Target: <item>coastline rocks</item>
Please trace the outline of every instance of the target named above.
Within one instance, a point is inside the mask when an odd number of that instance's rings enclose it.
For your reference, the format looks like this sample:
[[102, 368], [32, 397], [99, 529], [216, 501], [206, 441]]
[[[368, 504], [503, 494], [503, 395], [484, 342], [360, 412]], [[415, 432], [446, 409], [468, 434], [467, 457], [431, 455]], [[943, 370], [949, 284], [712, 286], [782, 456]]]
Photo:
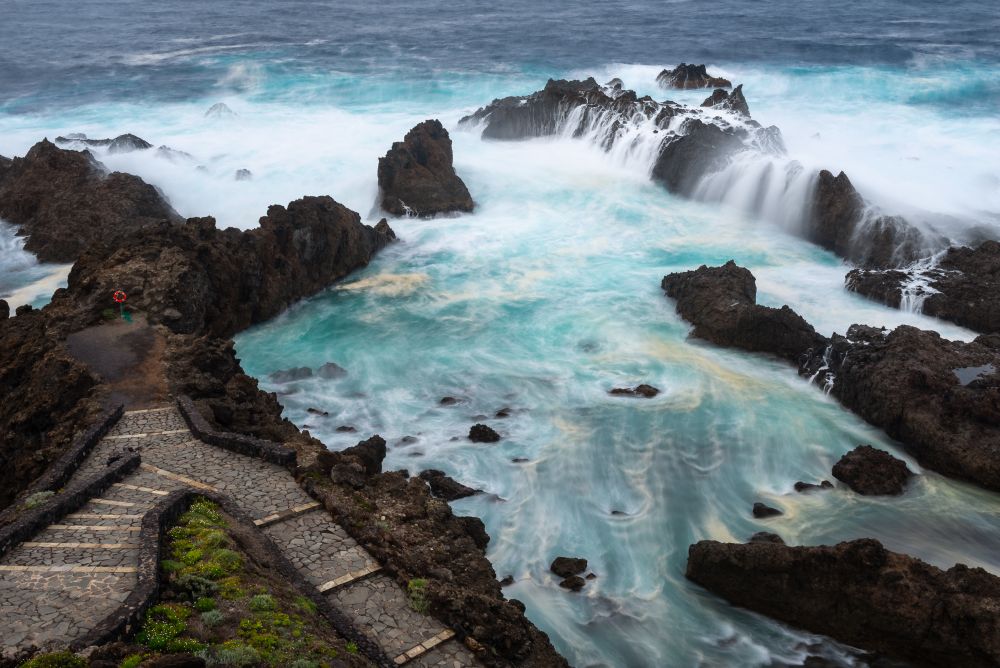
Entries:
[[452, 501], [482, 493], [482, 490], [471, 488], [456, 481], [442, 471], [434, 469], [429, 469], [420, 473], [419, 478], [427, 482], [433, 496], [443, 499], [447, 501]]
[[382, 463], [386, 454], [386, 441], [377, 435], [339, 452], [326, 451], [319, 454], [316, 459], [316, 466], [329, 477], [333, 483], [359, 489], [363, 488], [371, 477], [382, 472]]
[[820, 491], [834, 488], [833, 484], [827, 480], [823, 480], [821, 483], [817, 484], [798, 481], [792, 486], [797, 493], [809, 493], [815, 491]]
[[911, 267], [900, 270], [876, 270], [854, 269], [846, 276], [847, 289], [899, 309], [906, 295], [911, 307], [919, 305], [919, 310], [926, 314], [956, 323], [982, 333], [1000, 332], [1000, 241], [984, 241], [975, 249], [967, 247], [950, 247], [938, 261], [926, 267]]
[[180, 225], [158, 224], [137, 231], [120, 239], [114, 248], [90, 248], [70, 271], [68, 293], [95, 321], [107, 306], [107, 296], [117, 289], [126, 289], [131, 307], [145, 313], [151, 323], [162, 323], [175, 333], [198, 333], [227, 337], [251, 325], [273, 317], [299, 299], [320, 290], [370, 261], [375, 253], [396, 237], [387, 226], [371, 227], [361, 224], [359, 215], [327, 196], [301, 198], [284, 206], [272, 205], [256, 229], [241, 231], [235, 229], [217, 230], [213, 218], [193, 218]]
[[675, 89], [724, 88], [731, 88], [731, 82], [725, 78], [712, 76], [707, 73], [707, 68], [705, 64], [698, 65], [682, 63], [672, 70], [663, 69], [657, 76], [656, 81], [661, 87]]
[[701, 107], [709, 107], [729, 110], [750, 118], [749, 106], [742, 92], [742, 84], [739, 84], [731, 93], [721, 88], [714, 90], [711, 96], [701, 103]]
[[152, 148], [152, 144], [132, 134], [125, 134], [117, 137], [108, 144], [108, 152], [112, 154], [132, 152], [138, 150], [146, 150]]
[[884, 451], [876, 449], [869, 445], [861, 445], [844, 455], [833, 467], [833, 475], [853, 490], [863, 495], [897, 495], [902, 494], [909, 479], [913, 475], [904, 462]]
[[761, 502], [757, 502], [753, 504], [752, 512], [753, 516], [759, 519], [783, 515], [783, 512], [777, 508], [771, 507]]
[[268, 375], [268, 379], [273, 382], [278, 383], [286, 383], [312, 377], [313, 373], [311, 368], [307, 367], [298, 367], [275, 371]]
[[550, 566], [550, 571], [561, 577], [565, 578], [574, 575], [578, 575], [587, 569], [588, 563], [587, 559], [561, 556], [554, 559]]
[[825, 349], [826, 341], [803, 318], [786, 306], [779, 309], [756, 305], [756, 281], [751, 273], [731, 260], [721, 267], [702, 266], [697, 270], [671, 274], [663, 278], [661, 285], [667, 296], [675, 300], [679, 315], [695, 326], [691, 335], [720, 345], [741, 348], [748, 351], [770, 353], [797, 364], [807, 351]]
[[74, 260], [91, 244], [106, 243], [123, 234], [162, 221], [179, 221], [179, 217], [155, 187], [132, 175], [119, 172], [110, 173], [89, 153], [61, 149], [46, 139], [33, 146], [23, 158], [14, 158], [0, 179], [0, 217], [19, 227], [21, 234], [28, 236], [24, 247], [46, 262], [69, 262]]
[[230, 109], [225, 103], [220, 102], [214, 104], [205, 112], [204, 116], [207, 118], [223, 118], [236, 116], [237, 114]]
[[747, 148], [742, 139], [735, 133], [727, 130], [713, 123], [706, 123], [698, 119], [686, 119], [681, 126], [682, 135], [669, 141], [660, 153], [653, 167], [652, 179], [662, 184], [671, 192], [684, 195], [689, 194], [704, 176], [722, 169], [727, 163], [732, 155]]
[[500, 435], [488, 425], [481, 424], [471, 426], [468, 437], [470, 441], [484, 443], [494, 443], [500, 441]]
[[834, 335], [827, 350], [815, 351], [800, 373], [814, 377], [816, 382], [830, 387], [830, 393], [844, 405], [903, 444], [908, 452], [924, 466], [946, 475], [966, 479], [992, 490], [1000, 490], [1000, 336], [982, 335], [972, 342], [949, 341], [934, 332], [903, 325], [888, 333], [869, 327], [856, 325], [849, 328], [846, 336]]
[[8, 318], [10, 314], [10, 308], [8, 302], [5, 300], [0, 299], [0, 320], [4, 320]]
[[427, 217], [442, 213], [459, 212], [472, 212], [474, 205], [472, 198], [465, 184], [455, 171], [453, 164], [452, 140], [446, 130], [437, 119], [422, 122], [410, 130], [401, 142], [395, 142], [385, 156], [379, 159], [378, 178], [382, 209], [397, 216], [410, 215]]
[[333, 362], [326, 362], [317, 369], [316, 374], [319, 377], [323, 379], [338, 379], [347, 376], [347, 370]]
[[875, 540], [861, 539], [832, 546], [792, 547], [768, 540], [735, 545], [704, 540], [690, 547], [686, 577], [732, 603], [813, 632], [829, 635], [846, 643], [926, 666], [992, 666], [1000, 662], [1000, 580], [982, 569], [956, 565], [945, 572], [907, 555], [890, 552]]
[[931, 254], [935, 249], [944, 247], [947, 243], [941, 238], [929, 238], [902, 218], [895, 216], [880, 215], [871, 211], [844, 172], [840, 172], [835, 178], [830, 171], [822, 170], [818, 175], [812, 199], [812, 212], [805, 230], [807, 239], [863, 267], [899, 267]]
[[623, 396], [647, 398], [652, 398], [658, 395], [660, 390], [648, 384], [641, 384], [633, 388], [613, 388], [607, 393], [613, 396]]

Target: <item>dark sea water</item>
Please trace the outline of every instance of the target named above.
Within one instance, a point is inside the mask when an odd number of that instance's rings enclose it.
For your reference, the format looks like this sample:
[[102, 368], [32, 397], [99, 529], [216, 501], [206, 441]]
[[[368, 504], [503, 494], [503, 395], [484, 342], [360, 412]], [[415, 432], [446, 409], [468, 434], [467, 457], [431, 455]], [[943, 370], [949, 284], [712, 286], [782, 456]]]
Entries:
[[[680, 200], [649, 182], [650, 152], [602, 152], [585, 137], [497, 143], [456, 127], [458, 119], [498, 96], [537, 91], [549, 77], [618, 77], [640, 93], [697, 105], [706, 91], [662, 91], [654, 82], [661, 68], [694, 61], [743, 85], [754, 119], [781, 127], [789, 157], [810, 168], [844, 169], [869, 201], [960, 238], [971, 228], [993, 230], [1000, 221], [1000, 15], [995, 1], [923, 2], [408, 2], [60, 2], [4, 0], [0, 19], [0, 155], [21, 155], [39, 138], [78, 131], [98, 138], [130, 132], [193, 155], [173, 162], [147, 152], [96, 156], [111, 168], [136, 173], [161, 188], [182, 215], [215, 215], [220, 224], [251, 229], [268, 206], [309, 194], [329, 194], [375, 222], [376, 160], [417, 121], [436, 116], [452, 131], [456, 166], [477, 202], [477, 213], [441, 221], [393, 220], [400, 240], [367, 268], [236, 340], [244, 365], [269, 391], [280, 391], [287, 416], [337, 450], [354, 443], [335, 427], [346, 424], [387, 438], [389, 468], [438, 468], [490, 494], [453, 503], [456, 512], [482, 517], [492, 538], [487, 552], [499, 576], [515, 575], [506, 595], [525, 601], [529, 616], [576, 666], [783, 666], [817, 651], [839, 665], [863, 665], [845, 647], [727, 605], [684, 580], [687, 546], [700, 539], [743, 541], [759, 530], [778, 531], [791, 544], [816, 544], [868, 536], [944, 567], [960, 561], [1000, 573], [1000, 504], [996, 496], [924, 471], [903, 498], [867, 498], [843, 490], [807, 496], [792, 493], [794, 481], [828, 479], [833, 462], [858, 443], [871, 443], [905, 457], [897, 445], [774, 361], [687, 341], [688, 329], [658, 288], [663, 274], [735, 259], [756, 275], [761, 303], [791, 306], [827, 335], [857, 322], [889, 326], [907, 322], [964, 340], [973, 333], [919, 314], [888, 309], [845, 292], [843, 261], [801, 240], [784, 221], [797, 203], [782, 199], [763, 215], [747, 214], [759, 164], [741, 164], [703, 187], [698, 201]], [[67, 269], [37, 264], [8, 226], [0, 226], [0, 297], [43, 304]], [[559, 553], [586, 557], [597, 576], [579, 595], [561, 590], [546, 567]], [[278, 385], [266, 379], [275, 370], [330, 361], [348, 368], [347, 378]], [[452, 439], [505, 406], [513, 416], [489, 422], [505, 436], [495, 447]], [[607, 388], [647, 381], [664, 391], [650, 402], [611, 399]], [[762, 522], [749, 516], [755, 500], [781, 507], [786, 515]], [[237, 116], [206, 119], [205, 109], [224, 101]], [[437, 404], [446, 394], [466, 401], [446, 411]], [[232, 179], [244, 167], [255, 175], [249, 183]], [[310, 406], [330, 412], [325, 421], [307, 413]]]

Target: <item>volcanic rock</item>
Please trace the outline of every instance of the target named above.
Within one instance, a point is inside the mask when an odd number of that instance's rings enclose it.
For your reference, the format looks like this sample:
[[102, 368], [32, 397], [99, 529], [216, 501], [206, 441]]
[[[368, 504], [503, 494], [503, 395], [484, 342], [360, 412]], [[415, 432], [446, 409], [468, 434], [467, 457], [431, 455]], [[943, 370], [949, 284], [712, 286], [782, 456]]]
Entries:
[[823, 350], [827, 342], [803, 318], [786, 306], [779, 309], [757, 305], [755, 277], [732, 260], [720, 267], [701, 266], [698, 270], [672, 274], [663, 278], [662, 286], [668, 297], [675, 299], [678, 313], [695, 326], [691, 335], [720, 345], [741, 348], [749, 351], [770, 353], [797, 364], [807, 351]]
[[394, 215], [432, 216], [439, 213], [458, 212], [472, 212], [474, 204], [470, 194], [462, 179], [456, 174], [453, 164], [452, 142], [447, 131], [438, 120], [426, 120], [408, 131], [402, 142], [395, 142], [385, 156], [379, 159], [378, 172], [378, 182], [381, 193], [381, 207]]
[[248, 169], [243, 168], [236, 170], [233, 178], [237, 181], [250, 181], [253, 177], [252, 172]]
[[982, 569], [956, 565], [945, 572], [909, 556], [888, 551], [874, 539], [861, 539], [832, 546], [792, 547], [775, 542], [760, 541], [735, 545], [704, 540], [690, 547], [686, 577], [735, 604], [813, 632], [828, 635], [848, 644], [868, 649], [920, 665], [985, 667], [1000, 664], [1000, 579]]
[[481, 424], [476, 424], [470, 428], [470, 431], [468, 437], [472, 442], [492, 443], [500, 441], [500, 435], [489, 426]]
[[237, 114], [230, 109], [226, 104], [221, 102], [213, 104], [205, 113], [204, 116], [210, 118], [219, 118], [236, 116]]
[[794, 484], [794, 490], [799, 493], [806, 493], [819, 490], [830, 489], [834, 487], [832, 483], [827, 480], [823, 480], [820, 484], [808, 483], [799, 481]]
[[318, 368], [316, 374], [319, 377], [325, 379], [336, 379], [341, 378], [347, 375], [347, 370], [335, 363], [331, 362], [327, 362]]
[[848, 289], [893, 307], [901, 308], [904, 292], [908, 287], [914, 301], [919, 301], [922, 313], [956, 323], [982, 333], [1000, 332], [1000, 242], [990, 240], [984, 242], [974, 249], [967, 247], [950, 247], [937, 263], [927, 267], [898, 270], [876, 270], [854, 269], [847, 275], [846, 282]]
[[782, 511], [776, 508], [772, 507], [760, 502], [756, 502], [753, 506], [752, 513], [755, 518], [765, 518], [782, 515]]
[[580, 574], [587, 569], [588, 561], [582, 558], [578, 558], [559, 556], [551, 563], [550, 568], [551, 572], [561, 577], [566, 578], [571, 576]]
[[15, 158], [0, 179], [0, 217], [19, 227], [20, 233], [28, 236], [24, 247], [46, 262], [71, 262], [93, 243], [104, 244], [125, 233], [162, 221], [178, 221], [179, 217], [157, 189], [135, 176], [118, 172], [110, 173], [89, 153], [61, 149], [46, 139], [32, 147], [23, 158]]
[[9, 305], [5, 300], [0, 299], [0, 321], [8, 318], [10, 314], [10, 310]]
[[138, 150], [144, 150], [152, 148], [152, 144], [132, 134], [125, 134], [117, 137], [108, 144], [108, 152], [112, 154], [132, 152]]
[[903, 492], [909, 478], [913, 475], [904, 462], [881, 450], [876, 449], [869, 445], [862, 445], [844, 455], [833, 467], [833, 475], [857, 492], [863, 495], [898, 495]]
[[580, 590], [585, 586], [586, 582], [583, 578], [577, 575], [572, 575], [561, 580], [558, 586], [575, 592]]
[[784, 540], [779, 535], [768, 532], [757, 532], [751, 536], [748, 542], [752, 543], [759, 542], [771, 543], [784, 544]]
[[272, 382], [279, 383], [285, 383], [300, 380], [307, 378], [312, 377], [313, 373], [311, 368], [307, 367], [296, 367], [272, 372], [268, 377]]
[[676, 89], [723, 88], [730, 88], [732, 84], [729, 80], [719, 77], [713, 77], [707, 73], [707, 68], [705, 64], [698, 65], [682, 63], [672, 70], [663, 69], [655, 80], [662, 87]]
[[612, 388], [608, 393], [615, 396], [626, 396], [648, 398], [652, 398], [658, 395], [660, 391], [656, 388], [647, 384], [641, 384], [633, 388]]
[[749, 118], [750, 114], [747, 102], [742, 92], [742, 83], [730, 93], [721, 88], [716, 89], [701, 105], [703, 107], [710, 107], [730, 110]]
[[670, 191], [677, 194], [689, 195], [705, 175], [718, 171], [726, 165], [732, 155], [747, 148], [743, 141], [736, 133], [723, 128], [718, 125], [706, 123], [698, 119], [687, 119], [681, 126], [682, 135], [668, 141], [654, 164], [652, 175], [653, 180], [661, 183]]
[[434, 469], [429, 469], [420, 473], [419, 478], [426, 481], [430, 487], [432, 493], [435, 497], [443, 499], [447, 501], [452, 501], [482, 493], [482, 490], [471, 488], [460, 483], [448, 476], [442, 471]]

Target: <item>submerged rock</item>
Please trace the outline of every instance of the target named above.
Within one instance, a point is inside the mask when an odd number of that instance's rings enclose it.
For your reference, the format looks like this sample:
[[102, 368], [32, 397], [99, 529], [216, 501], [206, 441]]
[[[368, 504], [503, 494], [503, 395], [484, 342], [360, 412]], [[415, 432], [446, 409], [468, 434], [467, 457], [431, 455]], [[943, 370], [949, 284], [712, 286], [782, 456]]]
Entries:
[[846, 643], [923, 665], [984, 667], [1000, 664], [1000, 579], [981, 569], [957, 565], [945, 572], [907, 555], [890, 552], [875, 540], [861, 539], [832, 546], [792, 547], [768, 540], [735, 545], [704, 540], [690, 547], [686, 574], [689, 579], [732, 603], [816, 633], [826, 634]]
[[230, 109], [225, 103], [220, 102], [214, 104], [205, 112], [204, 116], [208, 118], [223, 118], [236, 116], [237, 114]]
[[285, 383], [305, 379], [313, 376], [312, 368], [306, 367], [296, 367], [272, 372], [268, 377], [272, 382], [279, 383]]
[[678, 314], [695, 326], [691, 335], [721, 345], [741, 348], [749, 351], [770, 353], [796, 364], [810, 351], [823, 350], [827, 340], [820, 335], [800, 316], [785, 305], [780, 309], [756, 305], [756, 280], [749, 271], [730, 261], [721, 267], [702, 266], [697, 270], [672, 274], [664, 277], [661, 284], [667, 296], [676, 300]]
[[385, 156], [379, 159], [378, 172], [378, 182], [381, 194], [381, 208], [395, 215], [432, 216], [436, 214], [454, 212], [471, 212], [474, 206], [472, 198], [465, 184], [455, 171], [453, 164], [452, 141], [447, 131], [438, 120], [427, 120], [417, 125], [407, 133], [402, 142], [395, 142]]
[[925, 267], [910, 267], [900, 270], [877, 270], [855, 269], [846, 276], [847, 289], [899, 309], [906, 296], [909, 308], [916, 307], [925, 314], [947, 320], [982, 333], [1000, 332], [1000, 242], [989, 240], [974, 248], [952, 246], [938, 261]]
[[632, 388], [612, 388], [608, 393], [614, 396], [624, 396], [648, 398], [653, 398], [659, 394], [659, 389], [647, 384], [641, 384]]
[[913, 475], [904, 462], [881, 450], [876, 449], [869, 445], [862, 445], [844, 455], [833, 467], [833, 475], [857, 492], [864, 495], [898, 495], [903, 492], [909, 479]]
[[482, 490], [471, 488], [456, 481], [447, 475], [442, 471], [434, 469], [429, 469], [420, 473], [419, 478], [427, 482], [434, 496], [448, 501], [452, 501], [482, 493]]
[[482, 424], [476, 424], [470, 428], [468, 437], [472, 442], [492, 443], [500, 441], [500, 435], [489, 426]]
[[588, 563], [587, 559], [561, 556], [558, 556], [550, 565], [550, 570], [555, 574], [564, 578], [579, 574], [583, 572], [587, 569]]
[[248, 169], [241, 168], [235, 171], [234, 178], [237, 181], [248, 181], [252, 180], [253, 176], [252, 172]]
[[23, 158], [15, 158], [3, 172], [0, 181], [0, 217], [18, 226], [20, 233], [28, 236], [24, 247], [46, 262], [73, 262], [90, 244], [104, 244], [126, 233], [162, 221], [180, 221], [179, 217], [156, 188], [136, 176], [119, 172], [107, 173], [106, 168], [89, 153], [61, 149], [46, 139], [33, 146]]
[[732, 84], [729, 80], [721, 77], [713, 77], [707, 73], [707, 68], [705, 64], [698, 65], [682, 63], [672, 70], [663, 69], [657, 76], [656, 81], [662, 87], [676, 89], [723, 88], [730, 88]]
[[316, 374], [319, 377], [325, 379], [336, 379], [344, 377], [347, 375], [347, 370], [333, 362], [327, 362], [318, 368]]
[[793, 487], [796, 492], [801, 493], [805, 493], [834, 488], [833, 484], [827, 480], [823, 480], [821, 483], [817, 484], [799, 481], [795, 483]]
[[581, 590], [585, 586], [586, 582], [583, 578], [577, 575], [572, 575], [565, 578], [559, 582], [559, 586], [574, 592]]
[[776, 508], [767, 505], [761, 502], [757, 502], [753, 504], [752, 513], [755, 518], [766, 518], [776, 516], [783, 515], [782, 511]]

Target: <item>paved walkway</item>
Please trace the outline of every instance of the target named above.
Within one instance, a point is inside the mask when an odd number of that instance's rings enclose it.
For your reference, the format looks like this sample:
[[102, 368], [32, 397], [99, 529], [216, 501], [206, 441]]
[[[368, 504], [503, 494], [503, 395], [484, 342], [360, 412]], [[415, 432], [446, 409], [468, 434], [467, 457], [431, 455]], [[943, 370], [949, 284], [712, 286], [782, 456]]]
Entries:
[[380, 565], [298, 486], [291, 474], [282, 467], [206, 444], [194, 438], [174, 406], [128, 412], [97, 446], [69, 484], [100, 472], [111, 455], [129, 446], [141, 452], [142, 466], [99, 498], [10, 551], [0, 562], [0, 639], [5, 655], [29, 646], [60, 647], [85, 634], [124, 600], [136, 583], [137, 539], [142, 516], [168, 493], [183, 486], [228, 494], [268, 534], [294, 565], [400, 665], [451, 668], [477, 665], [473, 655], [436, 619], [414, 611], [404, 590], [391, 578], [381, 573]]

